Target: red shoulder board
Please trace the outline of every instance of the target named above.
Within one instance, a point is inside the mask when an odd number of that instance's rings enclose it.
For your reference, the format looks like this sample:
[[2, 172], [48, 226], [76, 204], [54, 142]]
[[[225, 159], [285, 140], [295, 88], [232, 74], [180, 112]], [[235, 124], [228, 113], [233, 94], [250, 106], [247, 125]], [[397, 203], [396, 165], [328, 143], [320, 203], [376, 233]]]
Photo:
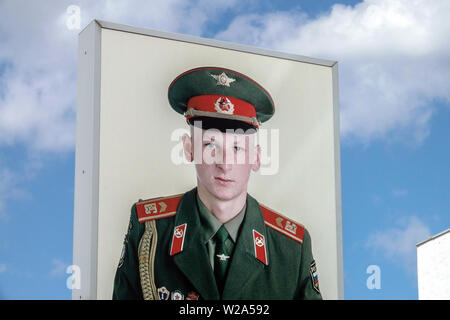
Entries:
[[271, 228], [277, 231], [302, 244], [303, 242], [304, 230], [305, 230], [304, 226], [264, 206], [261, 203], [260, 206], [264, 219], [266, 225]]
[[161, 197], [145, 200], [141, 200], [136, 203], [136, 209], [139, 223], [142, 223], [146, 221], [158, 219], [173, 216], [176, 214], [177, 208], [179, 203], [181, 199], [184, 194], [177, 195], [166, 197]]

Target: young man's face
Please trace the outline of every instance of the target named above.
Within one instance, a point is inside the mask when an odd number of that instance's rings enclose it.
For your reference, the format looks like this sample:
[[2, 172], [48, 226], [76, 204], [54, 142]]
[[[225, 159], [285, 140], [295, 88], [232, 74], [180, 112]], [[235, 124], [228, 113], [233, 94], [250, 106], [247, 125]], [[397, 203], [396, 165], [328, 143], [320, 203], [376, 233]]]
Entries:
[[196, 167], [198, 183], [198, 187], [203, 189], [212, 197], [222, 200], [231, 200], [242, 194], [247, 192], [247, 186], [251, 171], [258, 171], [260, 164], [260, 147], [255, 145], [255, 134], [224, 133], [217, 130], [204, 130], [191, 126], [191, 138], [187, 135], [183, 136], [183, 140], [185, 155], [189, 161], [194, 161]]

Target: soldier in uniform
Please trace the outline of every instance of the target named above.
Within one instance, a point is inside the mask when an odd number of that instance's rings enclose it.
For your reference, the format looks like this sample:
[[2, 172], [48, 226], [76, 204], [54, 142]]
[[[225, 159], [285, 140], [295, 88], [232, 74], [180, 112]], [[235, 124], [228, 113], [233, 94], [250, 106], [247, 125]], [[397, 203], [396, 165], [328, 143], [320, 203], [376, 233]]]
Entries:
[[[184, 153], [189, 161], [194, 161], [197, 174], [197, 187], [183, 194], [137, 201], [132, 207], [130, 220], [114, 282], [113, 299], [183, 300], [214, 299], [321, 299], [316, 264], [312, 255], [310, 235], [303, 225], [266, 207], [247, 193], [247, 186], [251, 171], [258, 171], [260, 163], [260, 147], [253, 144], [254, 134], [261, 124], [271, 118], [274, 112], [274, 103], [268, 92], [254, 80], [238, 72], [218, 67], [201, 67], [184, 72], [171, 83], [168, 93], [170, 104], [175, 111], [184, 115], [191, 128], [191, 135], [183, 136]], [[243, 154], [245, 161], [239, 163], [235, 159]], [[208, 153], [214, 157], [213, 161], [204, 160]]]

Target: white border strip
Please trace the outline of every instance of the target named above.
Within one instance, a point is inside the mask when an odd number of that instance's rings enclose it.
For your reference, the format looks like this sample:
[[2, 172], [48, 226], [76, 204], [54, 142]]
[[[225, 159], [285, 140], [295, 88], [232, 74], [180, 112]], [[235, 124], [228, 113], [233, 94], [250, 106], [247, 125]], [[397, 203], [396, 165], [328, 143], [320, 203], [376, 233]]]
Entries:
[[97, 299], [98, 238], [99, 178], [100, 109], [101, 43], [101, 26], [93, 20], [79, 35], [78, 54], [78, 95], [76, 129], [76, 136], [74, 204], [73, 258], [73, 264], [79, 266], [80, 289], [72, 289], [72, 299], [76, 300], [85, 299]]
[[336, 223], [336, 228], [337, 260], [337, 297], [340, 301], [344, 299], [344, 276], [343, 253], [342, 217], [342, 204], [341, 181], [341, 172], [340, 149], [340, 121], [339, 106], [338, 65], [337, 63], [332, 66], [333, 103], [334, 125], [334, 159], [335, 167], [334, 171], [335, 175], [335, 201]]

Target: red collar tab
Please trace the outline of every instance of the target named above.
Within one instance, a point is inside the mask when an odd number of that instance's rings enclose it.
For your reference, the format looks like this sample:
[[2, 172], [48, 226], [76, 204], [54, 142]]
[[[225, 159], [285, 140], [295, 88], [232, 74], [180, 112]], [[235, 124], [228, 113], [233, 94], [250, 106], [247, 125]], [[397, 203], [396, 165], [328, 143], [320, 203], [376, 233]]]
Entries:
[[253, 238], [255, 254], [255, 257], [264, 264], [268, 266], [268, 259], [267, 254], [265, 237], [261, 234], [255, 230], [253, 230]]
[[260, 204], [260, 207], [264, 218], [265, 224], [269, 227], [302, 244], [303, 242], [303, 238], [305, 229], [304, 226], [266, 207]]
[[173, 232], [172, 243], [170, 249], [170, 255], [172, 256], [182, 251], [183, 250], [185, 235], [186, 233], [187, 223], [183, 224], [175, 227]]
[[139, 223], [142, 223], [146, 221], [158, 219], [173, 216], [176, 214], [177, 208], [183, 194], [178, 195], [165, 197], [154, 198], [149, 200], [139, 201], [136, 205], [136, 209]]

